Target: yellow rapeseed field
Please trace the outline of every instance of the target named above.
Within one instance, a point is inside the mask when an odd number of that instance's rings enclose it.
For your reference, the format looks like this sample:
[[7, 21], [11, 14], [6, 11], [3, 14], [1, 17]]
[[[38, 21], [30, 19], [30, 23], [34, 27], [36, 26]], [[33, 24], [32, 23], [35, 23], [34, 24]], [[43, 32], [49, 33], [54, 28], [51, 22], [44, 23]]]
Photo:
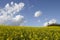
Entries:
[[19, 26], [0, 26], [0, 40], [60, 40], [60, 26], [56, 26], [44, 27], [31, 27]]

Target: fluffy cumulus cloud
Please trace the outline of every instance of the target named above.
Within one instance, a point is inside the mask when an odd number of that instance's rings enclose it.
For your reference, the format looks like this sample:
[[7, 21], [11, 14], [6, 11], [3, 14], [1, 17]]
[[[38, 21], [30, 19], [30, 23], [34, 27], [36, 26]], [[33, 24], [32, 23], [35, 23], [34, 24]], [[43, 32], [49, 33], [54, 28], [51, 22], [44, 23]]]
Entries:
[[24, 20], [24, 16], [18, 15], [16, 15], [13, 19], [12, 17], [11, 23], [12, 21], [11, 25], [21, 25], [21, 24]]
[[0, 9], [0, 24], [5, 24], [9, 25], [7, 24], [12, 25], [19, 25], [23, 22], [24, 16], [20, 15], [15, 15], [19, 13], [17, 12], [19, 12], [23, 9], [24, 5], [24, 3], [22, 3], [22, 2], [18, 4], [16, 3], [11, 2], [10, 5], [8, 2], [5, 6], [5, 7]]
[[19, 26], [23, 26], [27, 24], [26, 23], [29, 21], [25, 20], [24, 20], [22, 24]]
[[56, 23], [56, 19], [52, 19], [49, 21], [44, 23], [44, 26], [47, 26], [51, 24], [55, 24]]
[[41, 16], [42, 12], [40, 11], [36, 11], [34, 15], [34, 17], [37, 17]]
[[48, 26], [49, 22], [45, 22], [44, 25], [44, 26]]

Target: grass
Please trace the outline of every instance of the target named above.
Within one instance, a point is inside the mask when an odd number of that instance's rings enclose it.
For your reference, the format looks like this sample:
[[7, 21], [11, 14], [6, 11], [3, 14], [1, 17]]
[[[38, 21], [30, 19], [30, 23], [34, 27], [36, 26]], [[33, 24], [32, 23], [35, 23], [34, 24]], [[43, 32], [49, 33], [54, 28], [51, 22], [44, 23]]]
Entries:
[[26, 26], [28, 27], [22, 26], [8, 26], [4, 25], [6, 26], [2, 25], [0, 27], [0, 40], [60, 40], [60, 26], [55, 26], [43, 27], [30, 27]]

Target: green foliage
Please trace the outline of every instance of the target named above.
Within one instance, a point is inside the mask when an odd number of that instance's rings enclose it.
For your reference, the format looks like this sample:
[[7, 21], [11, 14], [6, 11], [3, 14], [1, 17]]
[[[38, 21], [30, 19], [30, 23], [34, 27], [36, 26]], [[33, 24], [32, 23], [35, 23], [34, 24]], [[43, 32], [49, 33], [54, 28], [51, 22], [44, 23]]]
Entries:
[[30, 27], [18, 26], [0, 26], [0, 40], [60, 40], [60, 27], [55, 26], [49, 27]]

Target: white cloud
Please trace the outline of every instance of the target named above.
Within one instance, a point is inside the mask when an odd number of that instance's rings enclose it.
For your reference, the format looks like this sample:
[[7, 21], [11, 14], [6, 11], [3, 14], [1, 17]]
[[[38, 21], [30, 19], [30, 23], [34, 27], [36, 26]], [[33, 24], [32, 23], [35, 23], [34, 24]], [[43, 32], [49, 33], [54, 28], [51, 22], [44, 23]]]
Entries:
[[55, 21], [57, 20], [53, 19], [49, 21], [49, 24], [55, 24], [57, 22]]
[[27, 25], [25, 24], [29, 21], [25, 20], [24, 21], [22, 24], [19, 25], [22, 26]]
[[11, 5], [13, 5], [13, 2], [11, 2]]
[[10, 25], [20, 25], [24, 20], [24, 16], [18, 15], [17, 15], [13, 18], [12, 19]]
[[9, 3], [8, 2], [5, 6], [5, 8], [8, 8], [9, 7]]
[[[20, 11], [22, 10], [23, 7], [24, 7], [24, 3], [19, 3], [18, 5], [17, 3], [13, 3], [12, 1], [10, 4], [8, 3], [5, 6], [5, 7], [0, 9], [0, 13], [1, 15], [0, 15], [0, 24], [8, 24], [7, 22], [10, 21], [10, 23], [15, 25], [20, 25], [20, 23], [22, 23], [23, 20], [24, 18], [24, 16], [21, 15], [16, 15]], [[11, 5], [10, 4], [11, 4]], [[10, 24], [9, 25], [10, 25]]]
[[47, 26], [51, 24], [55, 24], [56, 23], [56, 19], [52, 19], [49, 21], [44, 23], [44, 26]]
[[34, 15], [34, 17], [37, 17], [41, 16], [42, 12], [40, 11], [36, 11]]
[[24, 17], [25, 16], [17, 15], [13, 18], [13, 21], [17, 22], [15, 21], [21, 21]]
[[46, 22], [45, 21], [44, 26], [48, 26], [48, 24], [50, 23]]
[[14, 3], [15, 4], [10, 6], [9, 4], [6, 4], [5, 9], [6, 12], [7, 10], [7, 13], [11, 14], [12, 12], [12, 15], [14, 11], [16, 15], [16, 12], [18, 12], [24, 7], [24, 3], [18, 3], [20, 4]]

